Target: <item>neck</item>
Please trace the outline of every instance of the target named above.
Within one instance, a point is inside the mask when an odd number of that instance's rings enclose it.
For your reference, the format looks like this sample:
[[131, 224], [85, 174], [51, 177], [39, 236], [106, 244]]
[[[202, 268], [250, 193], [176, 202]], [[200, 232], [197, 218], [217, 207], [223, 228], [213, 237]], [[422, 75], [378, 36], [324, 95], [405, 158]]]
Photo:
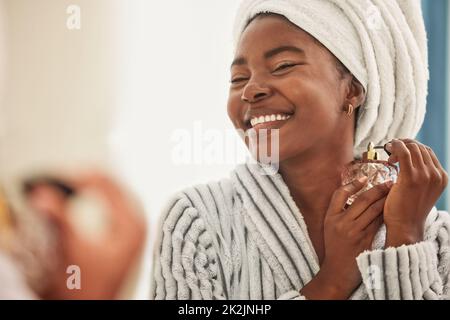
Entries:
[[334, 192], [341, 184], [341, 173], [345, 165], [353, 160], [353, 151], [350, 143], [347, 148], [339, 144], [338, 147], [334, 147], [326, 146], [309, 151], [295, 158], [280, 163], [280, 172], [291, 193], [292, 196], [303, 216], [308, 220], [318, 221], [323, 221], [332, 196]]

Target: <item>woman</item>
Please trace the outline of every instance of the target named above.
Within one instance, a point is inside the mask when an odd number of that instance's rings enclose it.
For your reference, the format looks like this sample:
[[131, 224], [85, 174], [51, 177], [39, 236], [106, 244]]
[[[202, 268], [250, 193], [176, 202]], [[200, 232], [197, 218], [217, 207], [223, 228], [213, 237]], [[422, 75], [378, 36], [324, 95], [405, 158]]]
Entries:
[[[424, 119], [428, 76], [426, 39], [419, 1], [385, 1], [247, 0], [240, 6], [236, 22], [236, 56], [231, 68], [231, 82], [228, 107], [229, 116], [235, 127], [244, 130], [279, 129], [279, 174], [262, 175], [261, 165], [248, 164], [237, 167], [229, 179], [190, 188], [176, 195], [169, 205], [163, 218], [154, 261], [152, 297], [158, 299], [447, 299], [450, 292], [450, 219], [447, 213], [438, 211], [433, 206], [447, 185], [447, 174], [430, 148], [410, 139], [416, 135]], [[363, 188], [365, 181], [361, 180], [342, 187], [340, 175], [343, 167], [362, 151], [369, 141], [386, 145], [392, 163], [399, 163], [400, 173], [397, 183], [379, 185], [365, 192], [347, 209], [343, 209], [349, 196]], [[382, 224], [387, 231], [373, 241]]]

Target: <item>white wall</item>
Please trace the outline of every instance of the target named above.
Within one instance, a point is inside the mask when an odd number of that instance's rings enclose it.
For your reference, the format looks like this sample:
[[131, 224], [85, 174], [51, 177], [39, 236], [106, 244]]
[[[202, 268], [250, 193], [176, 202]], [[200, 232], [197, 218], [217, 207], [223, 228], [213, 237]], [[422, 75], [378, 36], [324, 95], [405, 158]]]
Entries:
[[[176, 142], [170, 140], [176, 129], [186, 129], [192, 133], [195, 121], [200, 121], [204, 129], [216, 129], [227, 133], [233, 130], [226, 113], [226, 105], [229, 82], [229, 66], [232, 60], [232, 41], [231, 32], [233, 19], [239, 0], [183, 0], [157, 2], [141, 0], [133, 0], [133, 7], [123, 1], [122, 14], [124, 29], [121, 30], [121, 38], [124, 43], [121, 53], [123, 58], [119, 100], [120, 110], [116, 117], [114, 129], [110, 138], [116, 162], [126, 180], [132, 183], [131, 187], [141, 196], [148, 210], [151, 224], [154, 230], [162, 207], [166, 204], [168, 199], [174, 192], [194, 183], [204, 182], [226, 176], [234, 165], [229, 163], [214, 165], [175, 165], [172, 160], [172, 150]], [[143, 273], [139, 297], [144, 299], [148, 291], [149, 273]], [[148, 250], [145, 269], [149, 269], [151, 256]]]
[[0, 0], [0, 139], [4, 135], [5, 131], [5, 119], [1, 116], [3, 113], [4, 88], [6, 59], [5, 57], [6, 53], [5, 46], [5, 41], [6, 31], [5, 33], [6, 18], [4, 6], [4, 2]]
[[[3, 106], [3, 115], [5, 132], [0, 143], [2, 153], [0, 170], [3, 179], [37, 168], [45, 168], [77, 163], [80, 160], [95, 163], [105, 163], [108, 158], [108, 148], [104, 138], [109, 133], [112, 113], [117, 104], [118, 72], [117, 48], [119, 44], [115, 38], [117, 23], [117, 0], [79, 0], [75, 1], [61, 0], [3, 0], [6, 18], [6, 52], [8, 57], [5, 76], [6, 84], [6, 93]], [[82, 30], [69, 30], [66, 26], [67, 15], [66, 8], [74, 2], [82, 8]]]
[[[154, 196], [146, 198], [151, 206], [157, 203], [159, 198], [167, 196], [175, 190], [196, 181], [221, 177], [224, 170], [229, 170], [232, 166], [222, 165], [219, 173], [216, 166], [207, 167], [200, 165], [185, 167], [174, 166], [171, 154], [174, 143], [171, 138], [174, 131], [183, 128], [192, 130], [194, 121], [201, 121], [205, 129], [212, 128], [223, 130], [233, 130], [226, 114], [226, 103], [228, 91], [229, 67], [232, 57], [231, 28], [237, 1], [203, 0], [160, 2], [156, 5], [152, 1], [139, 0], [134, 2], [132, 7], [125, 3], [123, 13], [126, 28], [121, 31], [127, 45], [122, 47], [124, 60], [121, 65], [123, 69], [119, 103], [121, 107], [116, 119], [111, 142], [117, 158], [123, 166], [128, 176], [132, 177], [145, 192]], [[156, 182], [154, 177], [160, 177]]]

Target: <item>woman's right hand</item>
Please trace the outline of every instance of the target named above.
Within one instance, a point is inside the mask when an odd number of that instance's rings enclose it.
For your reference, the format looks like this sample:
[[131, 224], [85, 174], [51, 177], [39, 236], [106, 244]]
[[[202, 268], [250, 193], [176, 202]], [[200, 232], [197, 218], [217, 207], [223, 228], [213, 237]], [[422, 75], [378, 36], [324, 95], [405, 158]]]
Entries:
[[361, 283], [362, 279], [356, 261], [357, 256], [364, 251], [370, 249], [375, 236], [383, 223], [383, 209], [386, 198], [393, 183], [380, 184], [361, 194], [350, 207], [344, 209], [347, 199], [352, 195], [363, 189], [367, 182], [366, 177], [339, 188], [333, 194], [324, 222], [324, 234], [325, 256], [319, 272], [314, 279], [301, 290], [302, 295], [309, 299], [348, 299]]

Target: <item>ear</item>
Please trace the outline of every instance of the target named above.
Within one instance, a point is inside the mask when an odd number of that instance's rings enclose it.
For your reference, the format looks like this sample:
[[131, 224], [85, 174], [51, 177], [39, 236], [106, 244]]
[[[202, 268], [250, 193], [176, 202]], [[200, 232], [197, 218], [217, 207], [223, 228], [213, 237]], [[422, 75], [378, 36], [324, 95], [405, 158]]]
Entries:
[[366, 93], [363, 86], [362, 85], [353, 75], [349, 84], [348, 92], [346, 97], [346, 101], [350, 104], [352, 104], [355, 108], [355, 109], [359, 107], [364, 104], [366, 97]]

